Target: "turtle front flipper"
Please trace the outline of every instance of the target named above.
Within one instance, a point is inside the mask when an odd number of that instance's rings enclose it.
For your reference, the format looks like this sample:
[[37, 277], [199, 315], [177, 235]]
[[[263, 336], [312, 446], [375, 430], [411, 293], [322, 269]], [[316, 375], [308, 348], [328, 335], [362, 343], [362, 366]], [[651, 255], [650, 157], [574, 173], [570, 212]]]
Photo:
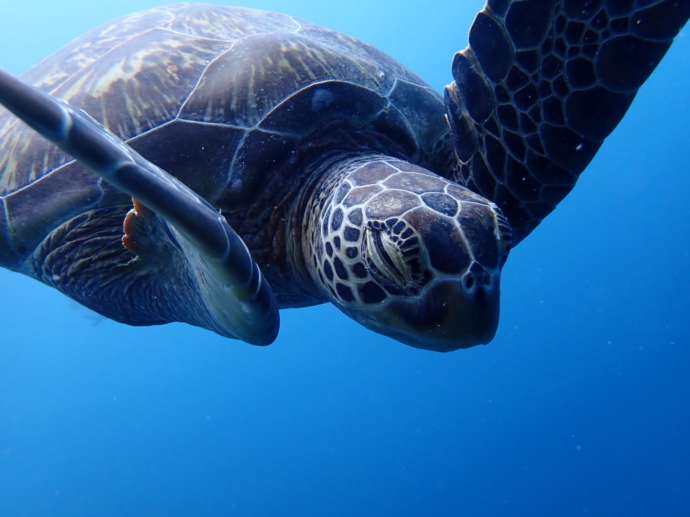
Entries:
[[639, 89], [653, 71], [690, 15], [690, 0], [663, 0], [649, 2], [586, 0], [489, 0], [486, 8], [478, 14], [470, 33], [470, 47], [456, 55], [453, 65], [454, 82], [445, 90], [448, 113], [455, 136], [455, 149], [461, 163], [459, 182], [498, 203], [511, 222], [516, 243], [529, 234], [573, 188], [580, 173], [586, 168], [605, 139], [621, 121]]
[[130, 195], [165, 221], [173, 240], [182, 250], [197, 288], [211, 319], [210, 328], [223, 335], [260, 345], [269, 344], [275, 339], [279, 325], [277, 306], [271, 289], [244, 243], [219, 212], [180, 181], [142, 157], [85, 113], [30, 86], [0, 70], [0, 103], [34, 129], [115, 187]]

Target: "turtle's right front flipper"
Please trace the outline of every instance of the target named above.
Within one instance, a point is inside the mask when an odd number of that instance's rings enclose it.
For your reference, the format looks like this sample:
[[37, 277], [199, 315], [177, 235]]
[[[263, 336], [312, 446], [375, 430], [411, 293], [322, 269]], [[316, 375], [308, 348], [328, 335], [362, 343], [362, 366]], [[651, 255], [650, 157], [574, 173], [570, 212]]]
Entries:
[[456, 152], [461, 163], [460, 182], [498, 204], [510, 220], [516, 244], [529, 234], [573, 188], [579, 175], [588, 165], [604, 140], [622, 119], [638, 90], [651, 74], [690, 15], [690, 0], [620, 1], [583, 0], [488, 0], [488, 5], [477, 17], [470, 32], [470, 47], [456, 55], [453, 65], [454, 82], [446, 89], [448, 116], [454, 130]]
[[277, 306], [271, 289], [244, 243], [219, 212], [180, 181], [142, 157], [86, 114], [26, 84], [0, 70], [0, 103], [39, 133], [120, 190], [127, 193], [157, 214], [168, 224], [174, 239], [182, 249], [202, 299], [210, 315], [212, 330], [229, 337], [238, 338], [253, 344], [268, 344], [275, 339], [279, 325]]

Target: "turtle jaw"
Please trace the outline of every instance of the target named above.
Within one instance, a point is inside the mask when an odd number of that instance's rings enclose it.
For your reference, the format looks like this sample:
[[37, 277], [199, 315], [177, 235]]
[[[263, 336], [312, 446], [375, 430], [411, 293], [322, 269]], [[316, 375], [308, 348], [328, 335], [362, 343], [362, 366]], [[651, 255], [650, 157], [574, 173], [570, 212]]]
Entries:
[[500, 273], [496, 272], [483, 280], [479, 279], [470, 281], [467, 276], [461, 279], [444, 278], [432, 283], [417, 296], [396, 299], [376, 307], [349, 307], [339, 306], [345, 313], [369, 329], [412, 347], [437, 352], [450, 352], [488, 344], [494, 339], [498, 328], [500, 308]]

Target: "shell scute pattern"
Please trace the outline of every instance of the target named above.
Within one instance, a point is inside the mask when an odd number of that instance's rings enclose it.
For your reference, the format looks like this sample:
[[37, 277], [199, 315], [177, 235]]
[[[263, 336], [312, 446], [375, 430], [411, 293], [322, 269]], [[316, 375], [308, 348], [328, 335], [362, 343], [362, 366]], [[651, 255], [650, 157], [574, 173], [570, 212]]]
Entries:
[[[181, 113], [182, 118], [202, 121], [231, 124], [248, 128], [258, 126], [273, 109], [299, 91], [318, 82], [339, 80], [351, 82], [377, 92], [383, 92], [388, 85], [379, 76], [380, 67], [375, 63], [346, 56], [299, 34], [281, 33], [263, 34], [240, 41], [231, 52], [222, 55], [210, 65], [193, 96], [189, 99]], [[319, 105], [311, 101], [310, 105]]]
[[204, 4], [183, 4], [170, 8], [176, 14], [165, 27], [175, 32], [208, 38], [229, 41], [237, 41], [251, 35], [289, 30], [295, 32], [301, 28], [301, 24], [290, 16], [282, 14], [263, 11], [247, 8], [211, 6]]
[[[79, 37], [63, 49], [24, 74], [25, 80], [85, 110], [119, 137], [128, 140], [176, 119], [184, 102], [192, 93], [206, 68], [218, 55], [230, 50], [236, 41], [253, 34], [299, 29], [300, 25], [287, 16], [248, 9], [213, 7], [198, 5], [180, 5], [133, 14]], [[4, 110], [0, 109], [0, 139], [3, 143], [3, 151], [0, 155], [0, 195], [6, 195], [35, 181], [70, 161], [69, 157], [41, 139]]]
[[69, 79], [54, 90], [54, 94], [75, 106], [79, 106], [121, 138], [126, 140], [160, 125], [175, 118], [180, 105], [192, 90], [209, 62], [219, 53], [229, 48], [231, 43], [172, 33], [158, 28], [132, 38], [109, 54], [107, 59], [99, 61], [78, 75]]
[[[88, 68], [106, 56], [111, 50], [146, 31], [148, 27], [166, 23], [172, 16], [167, 10], [155, 9], [144, 13], [136, 13], [113, 23], [89, 32], [79, 37], [65, 47], [24, 74], [23, 79], [51, 93], [76, 74]], [[10, 116], [4, 108], [0, 108], [0, 142], [4, 142], [0, 157], [0, 195], [6, 194], [25, 186], [58, 166], [67, 162], [68, 158], [54, 147], [35, 137], [32, 131], [14, 117]], [[29, 156], [40, 156], [40, 159], [29, 160]]]
[[105, 57], [111, 50], [154, 27], [165, 27], [175, 16], [169, 9], [159, 8], [143, 12], [134, 13], [114, 22], [88, 32], [76, 38], [65, 47], [34, 67], [23, 75], [23, 79], [46, 91], [51, 91], [76, 73], [80, 72]]
[[230, 168], [234, 152], [244, 135], [243, 131], [229, 127], [223, 127], [180, 121], [164, 125], [142, 137], [133, 139], [130, 144], [135, 150], [144, 156], [156, 157], [156, 164], [164, 170], [175, 172], [176, 177], [205, 198], [211, 201], [219, 198], [225, 190], [227, 179], [227, 172]]
[[[334, 121], [350, 120], [354, 127], [370, 127], [371, 131], [387, 133], [390, 141], [401, 142], [401, 153], [418, 160], [449, 155], [449, 145], [438, 150], [437, 145], [449, 138], [442, 99], [419, 79], [381, 52], [352, 38], [296, 21], [288, 16], [247, 9], [183, 5], [135, 14], [78, 38], [72, 44], [27, 73], [24, 77], [84, 110], [155, 163], [161, 165], [213, 201], [227, 188], [230, 202], [234, 193], [251, 200], [251, 189], [261, 184], [264, 174], [294, 156], [301, 141]], [[4, 146], [0, 158], [0, 196], [8, 196], [71, 163], [70, 158], [4, 112], [0, 116], [0, 139]], [[180, 160], [166, 160], [167, 154], [175, 154], [180, 139], [194, 138], [195, 131], [224, 133], [227, 143], [221, 147], [226, 159], [218, 159], [215, 166], [207, 159], [194, 176], [187, 165], [176, 167]], [[220, 155], [196, 139], [197, 156]], [[161, 143], [170, 142], [166, 153]], [[407, 106], [419, 106], [419, 113]]]
[[388, 55], [373, 47], [345, 34], [336, 32], [320, 27], [303, 23], [298, 33], [315, 40], [322, 41], [324, 45], [337, 52], [361, 60], [375, 62], [382, 66], [377, 76], [391, 86], [391, 90], [387, 93], [392, 93], [392, 89], [401, 81], [429, 90], [429, 88], [422, 79], [402, 66]]
[[[247, 131], [237, 150], [231, 166], [232, 173], [226, 203], [234, 204], [239, 200], [253, 197], [253, 192], [262, 184], [265, 172], [297, 155], [300, 143], [311, 137], [319, 138], [319, 130], [332, 125], [358, 130], [369, 127], [371, 131], [384, 133], [410, 156], [430, 156], [439, 152], [433, 147], [447, 129], [440, 97], [436, 96], [436, 104], [430, 108], [438, 120], [435, 134], [426, 129], [421, 131], [397, 109], [389, 97], [403, 81], [414, 78], [406, 73], [402, 79], [395, 77], [380, 63], [372, 59], [368, 51], [345, 53], [337, 42], [340, 35], [323, 31], [321, 35], [330, 36], [324, 41], [308, 38], [302, 33], [277, 33], [252, 37], [238, 43], [231, 52], [222, 55], [209, 66], [194, 93], [180, 112], [181, 119], [230, 125]], [[426, 88], [408, 83], [421, 96], [430, 94]], [[429, 108], [428, 103], [420, 105], [421, 110]], [[416, 114], [414, 120], [425, 118]]]
[[260, 123], [260, 130], [273, 131], [304, 137], [312, 133], [318, 128], [338, 120], [349, 119], [356, 113], [363, 117], [361, 123], [376, 118], [386, 106], [386, 101], [379, 94], [365, 86], [361, 86], [342, 80], [329, 80], [308, 85], [296, 93], [289, 96], [277, 106]]

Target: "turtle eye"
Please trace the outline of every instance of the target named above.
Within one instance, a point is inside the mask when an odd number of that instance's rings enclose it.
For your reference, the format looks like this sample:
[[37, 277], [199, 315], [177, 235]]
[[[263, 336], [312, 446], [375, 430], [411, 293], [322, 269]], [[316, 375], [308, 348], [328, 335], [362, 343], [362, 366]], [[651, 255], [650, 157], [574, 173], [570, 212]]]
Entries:
[[390, 292], [397, 294], [415, 294], [418, 290], [418, 284], [411, 262], [415, 261], [414, 253], [405, 252], [400, 248], [399, 237], [390, 234], [383, 226], [374, 225], [367, 227], [362, 244], [362, 252], [367, 268], [372, 276]]

